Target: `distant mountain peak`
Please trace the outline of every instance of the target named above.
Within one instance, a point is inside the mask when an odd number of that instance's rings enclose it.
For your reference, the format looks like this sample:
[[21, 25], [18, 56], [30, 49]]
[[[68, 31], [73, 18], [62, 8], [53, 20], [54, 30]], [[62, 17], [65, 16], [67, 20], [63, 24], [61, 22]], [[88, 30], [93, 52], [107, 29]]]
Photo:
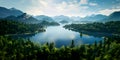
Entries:
[[120, 11], [116, 11], [114, 12], [108, 16], [120, 16]]
[[22, 18], [28, 18], [32, 16], [25, 14], [27, 13], [23, 13], [23, 14], [17, 17]]
[[22, 14], [23, 14], [23, 12], [15, 8], [11, 8], [9, 9], [4, 7], [0, 7], [0, 18], [5, 18], [12, 15], [13, 16], [18, 16]]
[[104, 20], [107, 21], [120, 21], [120, 11], [117, 11], [113, 12], [113, 13], [109, 15], [107, 19]]
[[13, 7], [9, 9], [12, 10], [19, 10]]
[[120, 11], [114, 11], [116, 12], [112, 12], [115, 13], [120, 13]]
[[35, 17], [37, 19], [41, 21], [49, 21], [50, 22], [54, 21], [51, 17], [44, 15], [39, 15]]

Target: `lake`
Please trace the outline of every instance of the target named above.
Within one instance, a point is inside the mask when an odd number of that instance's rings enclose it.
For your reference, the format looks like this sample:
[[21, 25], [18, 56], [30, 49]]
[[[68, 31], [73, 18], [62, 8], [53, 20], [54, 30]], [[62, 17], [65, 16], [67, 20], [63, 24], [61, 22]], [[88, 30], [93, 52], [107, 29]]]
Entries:
[[46, 32], [41, 32], [33, 35], [29, 37], [31, 41], [34, 41], [32, 42], [43, 44], [47, 42], [50, 43], [54, 42], [56, 46], [56, 47], [60, 47], [64, 45], [65, 46], [69, 46], [71, 43], [73, 39], [75, 44], [75, 45], [88, 44], [93, 44], [95, 41], [98, 42], [101, 40], [103, 40], [103, 38], [102, 37], [98, 37], [90, 35], [84, 34], [80, 34], [79, 32], [75, 32], [70, 30], [68, 30], [64, 28], [63, 29], [63, 25], [59, 26], [51, 26], [46, 28]]
[[86, 34], [86, 32], [81, 34], [81, 33], [73, 31], [63, 28], [64, 25], [59, 25], [61, 26], [51, 26], [47, 27], [45, 32], [40, 32], [35, 34], [23, 35], [19, 34], [21, 35], [16, 35], [12, 37], [15, 38], [19, 38], [17, 37], [24, 38], [28, 39], [29, 38], [32, 42], [40, 44], [48, 43], [46, 42], [50, 43], [54, 42], [56, 47], [60, 47], [64, 45], [65, 46], [70, 46], [70, 45], [73, 39], [76, 46], [83, 44], [93, 44], [95, 41], [98, 42], [104, 39], [103, 36], [105, 35], [101, 35], [96, 33], [88, 32], [90, 33], [87, 32]]

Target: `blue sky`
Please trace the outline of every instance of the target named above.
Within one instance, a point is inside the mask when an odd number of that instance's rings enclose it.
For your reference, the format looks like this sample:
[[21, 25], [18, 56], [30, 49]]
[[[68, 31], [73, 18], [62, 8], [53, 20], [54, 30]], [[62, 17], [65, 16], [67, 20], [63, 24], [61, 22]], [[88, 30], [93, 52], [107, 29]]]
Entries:
[[94, 14], [101, 14], [108, 15], [113, 12], [116, 11], [120, 11], [120, 0], [0, 0], [0, 6], [4, 7], [11, 8], [13, 7], [23, 11], [31, 15], [44, 15], [53, 16], [60, 15], [75, 16], [80, 16], [82, 17]]

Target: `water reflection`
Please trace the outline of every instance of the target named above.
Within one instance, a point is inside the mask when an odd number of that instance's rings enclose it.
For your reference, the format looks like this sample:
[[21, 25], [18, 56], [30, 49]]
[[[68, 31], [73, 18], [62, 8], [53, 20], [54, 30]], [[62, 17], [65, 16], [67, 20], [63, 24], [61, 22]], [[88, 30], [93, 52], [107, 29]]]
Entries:
[[76, 45], [85, 44], [91, 44], [95, 42], [95, 41], [99, 42], [99, 41], [104, 39], [101, 37], [96, 37], [84, 34], [82, 32], [80, 33], [69, 30], [63, 28], [63, 26], [50, 26], [52, 27], [48, 27], [46, 30], [46, 32], [38, 33], [31, 37], [29, 38], [34, 42], [35, 42], [43, 44], [47, 42], [49, 43], [54, 42], [57, 47], [60, 47], [64, 45], [67, 46], [71, 44], [71, 40], [75, 40], [74, 41]]
[[75, 45], [88, 44], [93, 44], [95, 41], [98, 42], [104, 39], [102, 37], [98, 37], [90, 33], [86, 34], [83, 32], [81, 32], [81, 33], [69, 30], [68, 30], [64, 28], [62, 27], [64, 26], [50, 26], [49, 28], [48, 26], [45, 32], [41, 32], [36, 34], [22, 35], [23, 34], [19, 35], [16, 35], [12, 37], [17, 38], [19, 37], [22, 38], [20, 37], [24, 38], [28, 39], [28, 38], [32, 41], [36, 43], [38, 43], [43, 44], [49, 42], [47, 43], [51, 43], [54, 42], [56, 46], [56, 47], [60, 47], [64, 45], [65, 46], [69, 46], [70, 45], [72, 40], [74, 40]]

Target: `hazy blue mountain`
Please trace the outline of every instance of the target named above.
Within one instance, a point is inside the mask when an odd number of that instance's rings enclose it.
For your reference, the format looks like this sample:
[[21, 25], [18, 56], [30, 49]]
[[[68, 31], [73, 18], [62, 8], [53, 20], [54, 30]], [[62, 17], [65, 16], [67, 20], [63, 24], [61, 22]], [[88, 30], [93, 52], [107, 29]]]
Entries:
[[51, 17], [43, 15], [38, 15], [40, 16], [36, 16], [34, 17], [40, 21], [44, 21], [53, 22], [54, 21]]
[[9, 16], [3, 19], [11, 20], [15, 20], [16, 22], [17, 18], [16, 16]]
[[72, 21], [68, 16], [60, 15], [61, 16], [56, 16], [52, 18], [57, 22], [64, 21], [70, 22], [71, 21]]
[[27, 13], [25, 13], [21, 15], [16, 17], [14, 16], [10, 16], [5, 19], [7, 19], [21, 22], [31, 24], [37, 24], [38, 23], [44, 26], [52, 26], [59, 25], [59, 23], [52, 21], [41, 20], [37, 20], [37, 19], [31, 16], [26, 14]]
[[39, 23], [39, 21], [35, 18], [31, 16], [26, 14], [27, 13], [23, 13], [22, 15], [15, 17], [17, 16], [10, 16], [6, 17], [6, 19], [13, 20], [26, 23]]
[[81, 17], [77, 16], [73, 16], [70, 18], [74, 21], [80, 21]]
[[40, 25], [47, 26], [56, 26], [61, 25], [59, 23], [55, 22], [50, 22], [43, 20], [45, 21], [42, 21], [41, 20]]
[[43, 15], [38, 15], [40, 16], [35, 16], [35, 18], [39, 20], [40, 24], [44, 26], [56, 26], [60, 24], [56, 22], [51, 18], [51, 17]]
[[39, 21], [35, 18], [31, 16], [26, 14], [26, 13], [23, 14], [17, 17], [18, 20], [22, 20], [23, 22], [30, 23], [39, 23]]
[[101, 22], [114, 21], [120, 21], [120, 11], [115, 11], [117, 12], [114, 12], [108, 16], [102, 15], [101, 14], [88, 16], [85, 17], [80, 19], [80, 21], [84, 22], [82, 21], [87, 22]]
[[69, 22], [65, 20], [61, 20], [63, 21], [60, 21], [60, 23], [64, 24]]
[[85, 17], [80, 19], [81, 21], [85, 21], [96, 22], [100, 21], [106, 18], [107, 18], [107, 16], [99, 14], [98, 15], [94, 15], [88, 16]]
[[0, 18], [4, 18], [10, 16], [17, 16], [23, 14], [23, 12], [17, 9], [13, 8], [8, 9], [3, 7], [0, 7]]
[[120, 21], [120, 11], [115, 11], [117, 12], [114, 12], [108, 16], [109, 17], [103, 20], [105, 21]]

